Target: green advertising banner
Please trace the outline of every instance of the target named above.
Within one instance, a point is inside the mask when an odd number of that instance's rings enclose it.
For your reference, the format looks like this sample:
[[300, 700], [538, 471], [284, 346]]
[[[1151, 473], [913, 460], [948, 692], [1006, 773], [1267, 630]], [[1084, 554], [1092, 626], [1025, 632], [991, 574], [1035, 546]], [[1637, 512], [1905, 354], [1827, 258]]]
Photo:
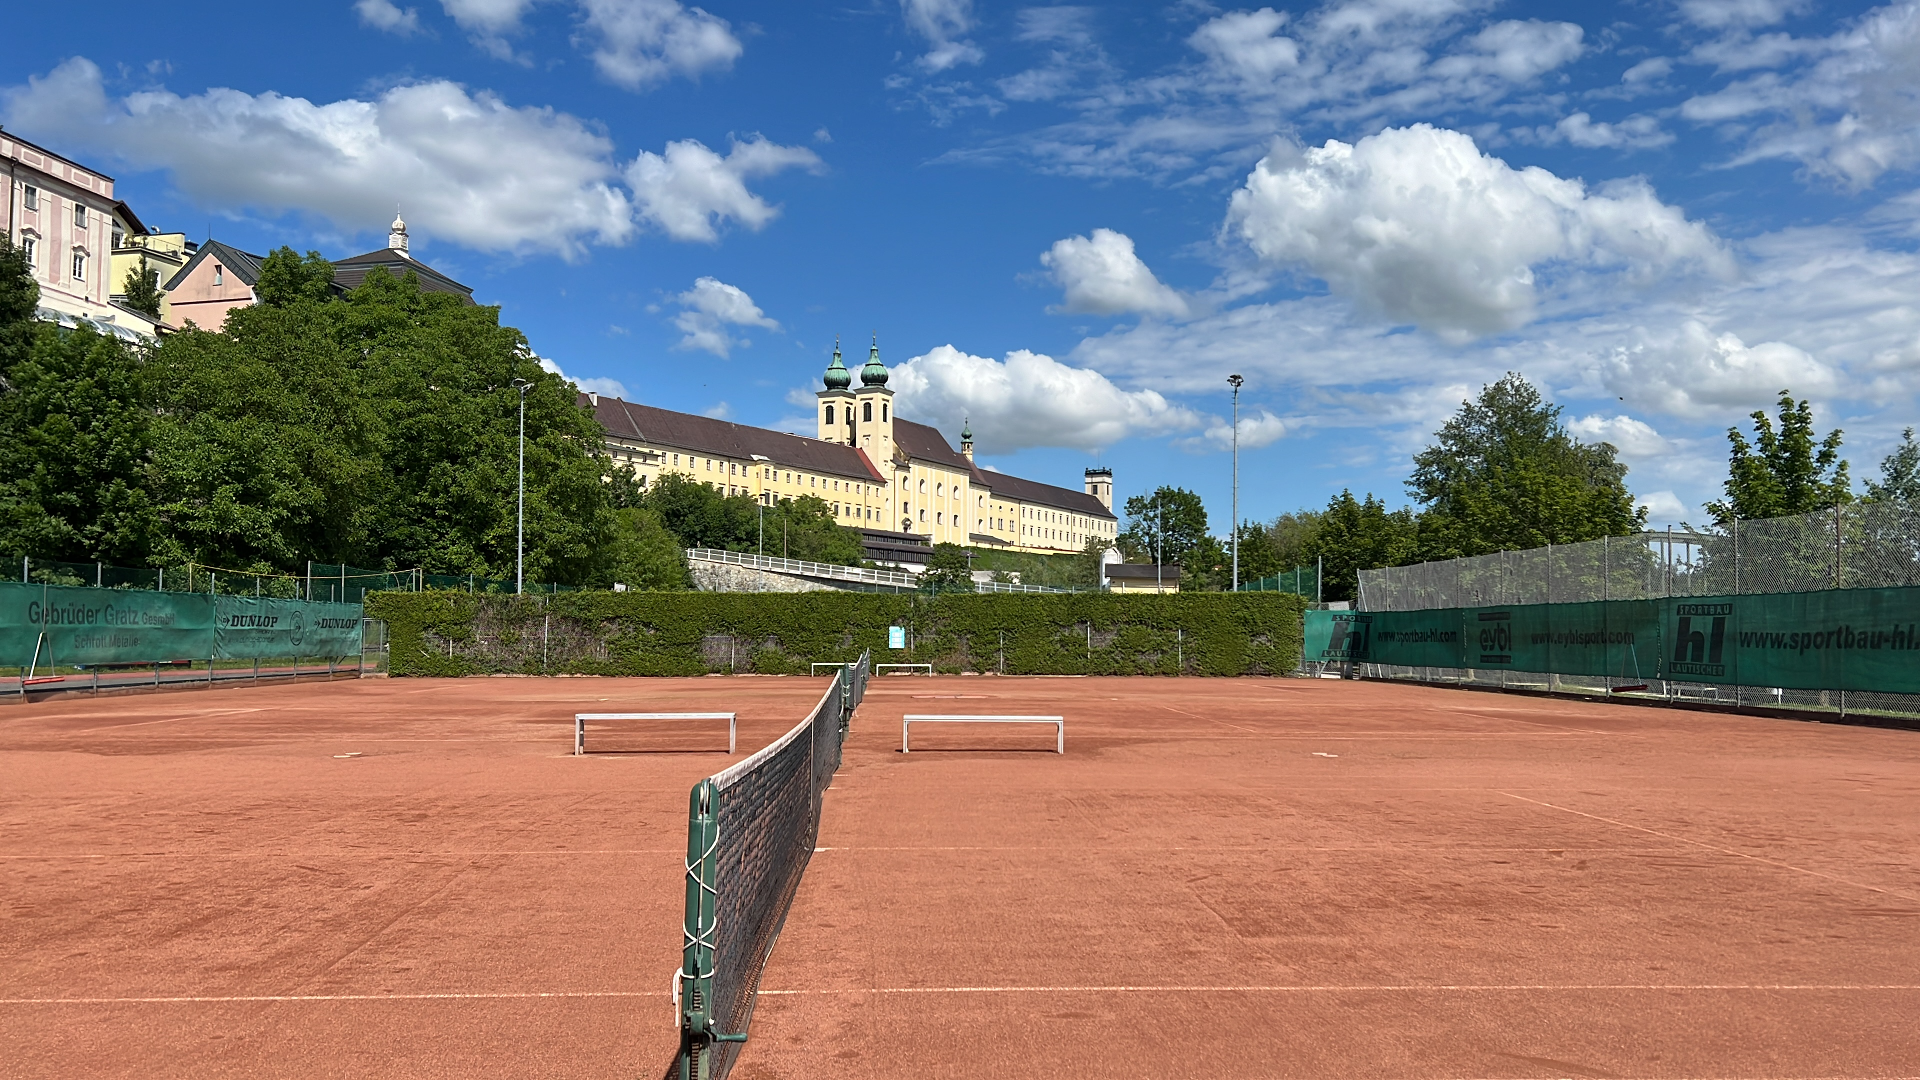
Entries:
[[32, 665], [37, 648], [39, 666], [205, 659], [214, 654], [213, 598], [200, 594], [93, 588], [0, 582], [0, 662], [12, 666]]
[[361, 653], [362, 607], [356, 604], [317, 602], [242, 596], [218, 596], [216, 600], [215, 638], [216, 654], [219, 658], [288, 657], [342, 657]]
[[1450, 666], [1635, 679], [1652, 677], [1660, 658], [1661, 600], [1636, 600], [1465, 609], [1460, 612], [1462, 648], [1459, 661]]
[[0, 582], [0, 665], [11, 667], [149, 663], [158, 661], [290, 657], [345, 657], [361, 652], [361, 605], [248, 597]]
[[1305, 658], [1309, 661], [1361, 661], [1409, 667], [1429, 666], [1742, 685], [1796, 689], [1920, 693], [1920, 587], [1909, 587], [1396, 612], [1306, 612]]
[[1666, 601], [1669, 648], [1665, 669], [1667, 678], [1697, 682], [1724, 682], [1766, 687], [1920, 693], [1920, 588], [1911, 587], [1677, 599]]

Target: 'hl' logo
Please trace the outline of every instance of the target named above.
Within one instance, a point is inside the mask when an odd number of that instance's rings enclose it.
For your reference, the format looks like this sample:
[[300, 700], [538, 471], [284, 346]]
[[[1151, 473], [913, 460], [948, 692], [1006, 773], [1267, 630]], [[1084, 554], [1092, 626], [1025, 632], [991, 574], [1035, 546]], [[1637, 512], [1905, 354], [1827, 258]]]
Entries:
[[[1727, 616], [1731, 614], [1731, 604], [1680, 605], [1675, 648], [1672, 658], [1672, 671], [1677, 674], [1720, 676], [1725, 674], [1724, 657]], [[1695, 618], [1712, 620], [1705, 628], [1695, 629]]]

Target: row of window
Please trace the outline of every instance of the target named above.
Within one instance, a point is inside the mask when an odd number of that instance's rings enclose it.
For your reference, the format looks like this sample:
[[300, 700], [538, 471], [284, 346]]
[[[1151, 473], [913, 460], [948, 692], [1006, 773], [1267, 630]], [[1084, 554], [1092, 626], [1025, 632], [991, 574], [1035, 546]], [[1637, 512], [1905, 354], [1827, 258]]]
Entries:
[[[76, 250], [71, 253], [70, 270], [70, 279], [79, 282], [86, 282], [89, 266], [89, 256], [85, 251]], [[30, 268], [38, 270], [38, 239], [32, 236], [22, 236], [20, 242], [22, 252]]]
[[[23, 185], [23, 208], [28, 211], [38, 211], [40, 207], [39, 189], [33, 185]], [[89, 208], [84, 204], [76, 201], [72, 203], [73, 227], [83, 229], [89, 226]]]
[[[836, 424], [836, 409], [834, 404], [828, 403], [825, 407], [825, 424], [830, 426]], [[874, 418], [873, 401], [863, 403], [863, 422], [872, 422]], [[882, 401], [880, 411], [880, 418], [883, 423], [888, 419], [888, 404]], [[850, 408], [846, 415], [847, 422], [851, 424], [853, 420]]]

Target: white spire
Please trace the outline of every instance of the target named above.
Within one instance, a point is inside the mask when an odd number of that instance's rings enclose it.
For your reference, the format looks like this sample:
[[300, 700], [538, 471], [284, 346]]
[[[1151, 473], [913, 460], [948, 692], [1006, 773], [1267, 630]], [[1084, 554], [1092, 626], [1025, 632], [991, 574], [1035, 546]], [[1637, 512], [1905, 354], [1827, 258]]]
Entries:
[[406, 224], [397, 212], [390, 228], [389, 243], [389, 248], [409, 258], [408, 247], [409, 245]]

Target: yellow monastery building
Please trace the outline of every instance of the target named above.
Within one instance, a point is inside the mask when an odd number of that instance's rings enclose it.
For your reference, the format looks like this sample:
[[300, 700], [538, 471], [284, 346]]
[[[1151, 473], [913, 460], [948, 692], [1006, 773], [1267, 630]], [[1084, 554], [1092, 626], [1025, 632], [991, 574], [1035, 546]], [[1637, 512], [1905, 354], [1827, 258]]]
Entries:
[[958, 453], [936, 429], [894, 416], [887, 372], [874, 345], [856, 388], [837, 346], [817, 398], [815, 439], [588, 394], [581, 396], [607, 432], [607, 449], [616, 462], [632, 466], [642, 486], [669, 472], [684, 474], [730, 495], [745, 494], [767, 504], [809, 494], [827, 502], [842, 525], [863, 530], [869, 552], [888, 561], [924, 561], [912, 551], [933, 543], [1044, 553], [1079, 552], [1094, 538], [1111, 543], [1119, 526], [1112, 509], [1112, 470], [1087, 469], [1081, 491], [985, 471], [974, 464], [971, 431], [963, 428]]

